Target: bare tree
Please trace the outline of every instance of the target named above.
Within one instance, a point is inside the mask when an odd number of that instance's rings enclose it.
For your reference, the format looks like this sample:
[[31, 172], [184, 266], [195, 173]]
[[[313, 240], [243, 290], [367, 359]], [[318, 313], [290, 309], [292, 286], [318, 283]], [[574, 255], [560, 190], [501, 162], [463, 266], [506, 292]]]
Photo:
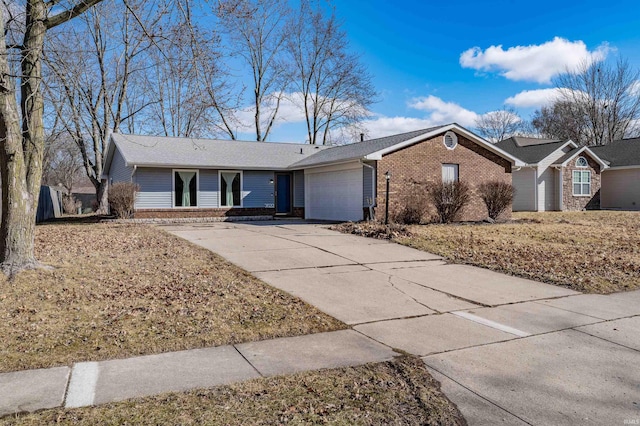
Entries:
[[193, 22], [185, 21], [167, 30], [166, 38], [160, 42], [151, 55], [153, 64], [146, 74], [144, 86], [152, 97], [157, 100], [150, 108], [148, 116], [153, 124], [147, 126], [153, 133], [160, 133], [166, 136], [195, 137], [210, 136], [230, 132], [234, 125], [233, 116], [229, 114], [232, 97], [228, 88], [227, 73], [222, 70], [219, 49], [219, 37], [214, 33], [198, 27]]
[[49, 135], [46, 140], [43, 164], [43, 174], [42, 183], [51, 186], [56, 186], [64, 188], [66, 194], [71, 194], [76, 183], [81, 180], [84, 175], [83, 161], [75, 143], [66, 133], [58, 133], [53, 135]]
[[544, 106], [533, 113], [531, 120], [531, 124], [538, 134], [545, 138], [565, 140], [571, 140], [577, 143], [581, 141], [589, 141], [588, 126], [585, 115], [575, 111], [576, 105], [570, 102], [563, 102], [557, 101], [549, 106]]
[[482, 136], [491, 142], [495, 143], [515, 135], [520, 131], [523, 121], [513, 107], [505, 107], [500, 110], [488, 112], [478, 117], [475, 122], [476, 128], [480, 134]]
[[45, 47], [45, 59], [46, 95], [49, 106], [64, 129], [76, 144], [82, 157], [85, 171], [96, 190], [99, 213], [106, 213], [108, 208], [106, 181], [102, 180], [103, 155], [111, 130], [118, 130], [122, 122], [130, 120], [154, 101], [147, 96], [130, 96], [131, 85], [137, 74], [144, 73], [147, 66], [146, 55], [155, 44], [145, 29], [158, 25], [166, 14], [166, 7], [152, 7], [139, 0], [130, 0], [127, 4], [107, 1], [89, 11], [72, 28], [54, 33]]
[[[0, 172], [2, 183], [2, 216], [0, 228], [0, 267], [4, 273], [11, 276], [19, 271], [39, 266], [34, 254], [35, 220], [42, 173], [44, 147], [42, 79], [42, 55], [47, 31], [86, 12], [101, 0], [81, 0], [76, 2], [27, 0], [21, 10], [24, 14], [24, 26], [14, 26], [5, 3], [0, 25]], [[7, 35], [12, 31], [19, 34], [20, 43], [14, 44]], [[20, 74], [12, 73], [11, 60], [20, 64]], [[50, 13], [54, 6], [56, 13]]]
[[374, 101], [376, 94], [372, 84], [370, 75], [358, 56], [349, 52], [348, 38], [334, 15], [326, 16], [318, 5], [310, 2], [301, 2], [300, 10], [292, 21], [287, 42], [288, 51], [294, 64], [292, 81], [295, 89], [294, 96], [298, 98], [304, 111], [309, 144], [328, 144], [332, 138], [332, 130], [355, 125], [369, 116], [368, 108]]
[[[257, 142], [266, 140], [277, 118], [280, 106], [289, 84], [290, 75], [283, 57], [287, 36], [286, 25], [290, 12], [286, 0], [219, 0], [217, 13], [231, 48], [232, 53], [238, 56], [249, 68], [251, 73], [252, 111]], [[231, 138], [237, 137], [229, 126], [224, 127]], [[220, 111], [223, 118], [227, 120], [228, 112]]]
[[[534, 116], [534, 124], [540, 132], [555, 137], [569, 137], [579, 145], [606, 145], [617, 139], [638, 135], [636, 124], [640, 118], [640, 88], [638, 82], [640, 78], [640, 71], [631, 67], [627, 61], [620, 59], [613, 65], [604, 62], [584, 63], [574, 72], [567, 72], [556, 78], [555, 84], [559, 91], [559, 98], [552, 106], [539, 110]], [[563, 133], [563, 129], [569, 129], [568, 133]]]

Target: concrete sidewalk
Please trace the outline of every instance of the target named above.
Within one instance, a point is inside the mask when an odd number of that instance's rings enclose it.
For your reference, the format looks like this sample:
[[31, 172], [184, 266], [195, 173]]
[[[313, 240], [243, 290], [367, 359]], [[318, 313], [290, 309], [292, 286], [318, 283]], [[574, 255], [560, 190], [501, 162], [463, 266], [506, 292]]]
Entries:
[[610, 295], [583, 295], [574, 291], [502, 274], [471, 266], [446, 264], [437, 256], [392, 243], [333, 232], [326, 227], [298, 222], [275, 221], [258, 223], [226, 223], [198, 226], [169, 226], [164, 229], [218, 253], [272, 285], [293, 294], [353, 327], [357, 331], [384, 345], [421, 356], [436, 378], [441, 381], [445, 392], [459, 407], [470, 424], [623, 424], [625, 420], [640, 423], [640, 319], [640, 291]]
[[366, 363], [390, 360], [396, 353], [387, 347], [352, 330], [340, 331], [233, 345], [144, 356], [126, 359], [76, 363], [72, 368], [62, 367], [6, 373], [0, 374], [0, 416], [16, 413], [63, 406], [69, 408], [88, 406], [163, 393], [218, 386], [260, 377], [287, 374], [303, 371], [361, 365]]

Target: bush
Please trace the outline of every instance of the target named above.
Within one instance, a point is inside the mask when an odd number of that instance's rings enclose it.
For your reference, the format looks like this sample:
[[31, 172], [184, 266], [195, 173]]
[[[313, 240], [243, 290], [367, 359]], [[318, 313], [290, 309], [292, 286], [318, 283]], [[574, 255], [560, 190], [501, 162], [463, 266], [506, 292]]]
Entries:
[[484, 183], [479, 186], [479, 193], [487, 208], [489, 218], [495, 220], [511, 205], [515, 193], [515, 189], [511, 184], [500, 181], [493, 181]]
[[79, 207], [81, 207], [81, 202], [76, 200], [73, 195], [62, 194], [62, 206], [64, 214], [76, 214]]
[[470, 200], [469, 187], [463, 182], [441, 182], [428, 185], [427, 192], [429, 198], [436, 210], [438, 217], [440, 223], [449, 223], [458, 219], [464, 208]]
[[421, 223], [428, 209], [429, 205], [424, 185], [419, 184], [414, 182], [410, 187], [406, 187], [400, 195], [400, 200], [399, 207], [395, 209], [392, 215], [392, 220], [397, 223], [404, 224], [416, 224]]
[[135, 195], [139, 190], [139, 186], [133, 183], [127, 182], [119, 182], [114, 184], [109, 188], [108, 195], [108, 200], [111, 211], [117, 218], [125, 218], [123, 219], [131, 218], [133, 215], [135, 199]]

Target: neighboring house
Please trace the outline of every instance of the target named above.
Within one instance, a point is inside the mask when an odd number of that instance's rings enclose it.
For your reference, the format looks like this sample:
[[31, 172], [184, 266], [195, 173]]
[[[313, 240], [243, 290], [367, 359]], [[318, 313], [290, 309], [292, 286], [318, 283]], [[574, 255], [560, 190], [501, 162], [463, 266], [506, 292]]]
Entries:
[[391, 174], [390, 205], [397, 206], [405, 188], [416, 183], [446, 180], [464, 180], [472, 187], [472, 201], [465, 211], [464, 220], [479, 220], [486, 217], [486, 208], [474, 190], [481, 183], [493, 180], [511, 181], [511, 169], [525, 164], [512, 155], [456, 124], [452, 124], [345, 145], [332, 147], [301, 144], [194, 139], [113, 134], [106, 151], [103, 177], [112, 182], [133, 182], [141, 187], [136, 199], [134, 216], [140, 218], [233, 216], [240, 217], [287, 215], [326, 220], [362, 220], [371, 207], [385, 204], [386, 171]]
[[638, 140], [620, 141], [607, 146], [579, 147], [572, 141], [566, 141], [521, 137], [512, 137], [495, 144], [521, 161], [525, 166], [513, 168], [513, 184], [516, 190], [513, 205], [513, 211], [554, 211], [596, 209], [639, 209], [640, 203], [640, 144]]
[[609, 145], [591, 147], [592, 151], [601, 158], [609, 163], [609, 167], [602, 175], [601, 207], [605, 209], [640, 210], [640, 138], [633, 138], [616, 141]]

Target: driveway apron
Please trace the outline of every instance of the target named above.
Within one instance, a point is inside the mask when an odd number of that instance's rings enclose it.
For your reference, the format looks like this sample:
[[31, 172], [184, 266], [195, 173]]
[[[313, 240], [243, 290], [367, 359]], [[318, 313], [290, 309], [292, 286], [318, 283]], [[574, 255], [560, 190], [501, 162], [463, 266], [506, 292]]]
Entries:
[[349, 325], [356, 331], [389, 347], [421, 356], [433, 375], [441, 382], [444, 392], [458, 405], [470, 424], [634, 424], [640, 424], [640, 304], [640, 291], [608, 296], [584, 295], [567, 289], [501, 274], [472, 266], [448, 264], [438, 256], [389, 242], [342, 234], [328, 229], [326, 225], [284, 220], [279, 221], [178, 225], [163, 226], [165, 230], [219, 254], [273, 286], [296, 296]]

